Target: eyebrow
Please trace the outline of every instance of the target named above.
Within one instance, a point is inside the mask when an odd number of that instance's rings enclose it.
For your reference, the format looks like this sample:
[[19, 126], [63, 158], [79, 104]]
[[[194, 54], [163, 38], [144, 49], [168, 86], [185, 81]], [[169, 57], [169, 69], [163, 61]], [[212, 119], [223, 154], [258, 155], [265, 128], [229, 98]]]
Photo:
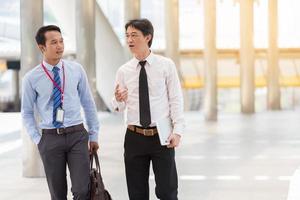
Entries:
[[134, 32], [128, 33], [126, 31], [126, 34], [130, 34], [134, 33], [138, 34], [137, 33], [135, 30]]
[[51, 42], [60, 41], [64, 39], [62, 38], [58, 38], [60, 39], [53, 39], [49, 41]]

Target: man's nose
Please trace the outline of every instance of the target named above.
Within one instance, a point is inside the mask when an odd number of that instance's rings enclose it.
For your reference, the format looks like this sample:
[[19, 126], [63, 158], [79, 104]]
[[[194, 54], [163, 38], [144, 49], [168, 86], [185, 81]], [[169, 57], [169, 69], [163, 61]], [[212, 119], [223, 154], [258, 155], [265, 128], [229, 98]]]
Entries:
[[133, 41], [132, 37], [129, 36], [127, 39], [128, 44], [129, 43]]
[[57, 46], [57, 48], [61, 49], [62, 47], [63, 49], [64, 45], [63, 43], [59, 43]]

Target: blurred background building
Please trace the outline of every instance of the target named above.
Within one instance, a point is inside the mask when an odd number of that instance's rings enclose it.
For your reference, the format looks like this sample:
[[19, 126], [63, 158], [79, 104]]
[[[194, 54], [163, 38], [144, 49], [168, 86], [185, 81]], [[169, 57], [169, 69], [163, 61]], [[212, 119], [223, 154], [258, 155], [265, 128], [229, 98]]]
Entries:
[[[268, 69], [272, 63], [268, 63], [268, 52], [270, 32], [276, 30], [274, 42], [276, 41], [278, 50], [276, 56], [278, 60], [278, 78], [280, 90], [280, 109], [294, 109], [299, 103], [299, 93], [300, 79], [299, 75], [300, 39], [300, 28], [297, 24], [297, 20], [300, 16], [298, 10], [300, 3], [296, 0], [278, 0], [276, 4], [277, 19], [272, 19], [268, 5], [268, 1], [262, 0], [251, 1], [253, 5], [252, 33], [250, 37], [253, 45], [253, 70], [255, 111], [260, 112], [268, 109], [267, 92], [269, 74]], [[170, 19], [172, 26], [178, 22], [178, 30], [172, 27], [166, 29], [168, 22], [165, 1], [157, 0], [141, 0], [139, 16], [150, 19], [153, 23], [155, 30], [152, 51], [166, 55], [168, 38], [172, 37], [178, 31], [178, 68], [181, 78], [186, 100], [186, 110], [199, 110], [203, 109], [205, 78], [204, 50], [205, 46], [204, 34], [206, 29], [204, 13], [204, 0], [184, 0], [173, 1], [178, 7], [178, 12], [176, 16]], [[241, 22], [241, 13], [239, 0], [217, 0], [215, 4], [216, 9], [215, 16], [215, 45], [217, 57], [216, 70], [218, 93], [216, 94], [218, 99], [217, 108], [218, 112], [241, 112], [241, 67], [240, 52], [241, 42], [240, 25], [248, 22]], [[11, 104], [17, 98], [16, 91], [16, 79], [11, 61], [20, 61], [21, 51], [20, 37], [21, 33], [20, 18], [20, 0], [1, 0], [0, 15], [0, 68], [1, 72], [0, 83], [0, 109], [3, 111], [16, 110], [19, 106]], [[96, 51], [100, 52], [112, 43], [120, 43], [122, 48], [126, 50], [124, 32], [124, 24], [127, 20], [124, 12], [132, 13], [137, 11], [126, 9], [130, 7], [130, 0], [126, 8], [126, 0], [111, 1], [107, 0], [96, 1], [96, 12], [104, 15], [102, 19], [97, 14], [96, 17], [96, 42]], [[76, 59], [76, 26], [75, 1], [71, 0], [58, 1], [54, 0], [43, 0], [43, 24], [58, 24], [62, 29], [66, 47], [65, 57], [71, 57]], [[98, 91], [108, 104], [108, 92], [100, 86], [114, 80], [106, 80], [102, 82], [102, 77], [108, 77], [104, 72], [110, 73], [109, 69], [115, 70], [118, 66], [103, 66], [112, 62], [103, 60], [111, 57], [96, 57], [97, 85]], [[115, 41], [102, 40], [107, 36], [97, 34], [110, 34], [111, 28], [116, 37], [112, 37]], [[270, 29], [268, 20], [274, 20], [275, 29]], [[35, 44], [34, 37], [28, 43]], [[122, 61], [126, 58], [117, 58]], [[110, 54], [115, 59], [116, 55]], [[101, 22], [107, 20], [107, 24]], [[123, 62], [115, 62], [115, 65]], [[120, 47], [117, 51], [121, 51]]]

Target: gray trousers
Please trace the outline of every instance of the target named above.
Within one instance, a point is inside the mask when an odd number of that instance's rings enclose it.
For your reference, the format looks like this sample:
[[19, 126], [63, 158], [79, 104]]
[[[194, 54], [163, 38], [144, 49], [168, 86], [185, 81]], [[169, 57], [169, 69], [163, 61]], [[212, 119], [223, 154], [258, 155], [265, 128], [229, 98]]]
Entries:
[[38, 147], [43, 163], [47, 180], [48, 185], [51, 196], [51, 200], [67, 200], [67, 193], [66, 166], [68, 166], [70, 172], [70, 176], [72, 185], [71, 191], [72, 191], [74, 200], [85, 200], [89, 199], [88, 195], [90, 179], [89, 178], [89, 162], [88, 141], [89, 137], [87, 131], [82, 131], [78, 132], [59, 134], [54, 134], [46, 133], [42, 135], [42, 138], [38, 145]]

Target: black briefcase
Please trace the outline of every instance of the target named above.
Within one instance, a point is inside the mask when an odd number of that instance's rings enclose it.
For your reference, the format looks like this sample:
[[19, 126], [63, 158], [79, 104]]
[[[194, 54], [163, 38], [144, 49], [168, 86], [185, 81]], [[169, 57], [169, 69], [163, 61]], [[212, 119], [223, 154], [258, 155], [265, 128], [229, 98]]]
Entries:
[[[90, 200], [112, 200], [112, 199], [108, 191], [105, 189], [101, 174], [100, 169], [99, 159], [97, 153], [95, 152], [90, 155]], [[93, 168], [93, 162], [95, 159], [95, 164], [96, 168]]]

